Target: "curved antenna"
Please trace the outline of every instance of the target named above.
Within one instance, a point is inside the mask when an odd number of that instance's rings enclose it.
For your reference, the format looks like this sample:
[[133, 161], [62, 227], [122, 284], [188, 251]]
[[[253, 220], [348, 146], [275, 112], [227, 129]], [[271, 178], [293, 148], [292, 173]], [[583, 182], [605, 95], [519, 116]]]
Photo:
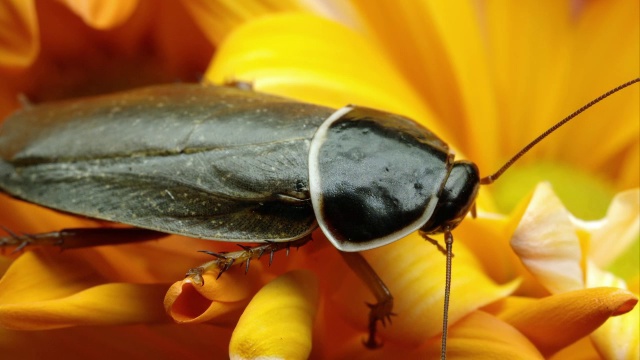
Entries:
[[480, 180], [480, 184], [485, 185], [493, 183], [496, 180], [520, 158], [524, 155], [533, 147], [560, 127], [568, 122], [584, 111], [601, 101], [613, 94], [631, 85], [640, 81], [640, 78], [636, 78], [614, 88], [591, 101], [551, 127], [528, 144], [509, 160], [497, 171], [491, 175], [485, 177]]

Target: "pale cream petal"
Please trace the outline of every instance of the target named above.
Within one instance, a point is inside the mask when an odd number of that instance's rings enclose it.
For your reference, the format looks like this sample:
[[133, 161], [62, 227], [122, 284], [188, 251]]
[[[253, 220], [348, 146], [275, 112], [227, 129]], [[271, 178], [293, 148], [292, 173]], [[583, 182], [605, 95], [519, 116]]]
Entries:
[[537, 187], [525, 212], [520, 223], [514, 233], [511, 242], [512, 248], [519, 257], [524, 265], [548, 291], [554, 294], [584, 288], [582, 265], [582, 252], [578, 237], [570, 220], [570, 215], [556, 196], [548, 183], [542, 183]]
[[636, 241], [640, 232], [640, 189], [633, 189], [617, 194], [611, 203], [604, 219], [597, 221], [589, 221], [587, 222], [574, 219], [574, 224], [578, 227], [590, 233], [589, 251], [588, 256], [591, 261], [597, 266], [601, 268], [607, 267]]

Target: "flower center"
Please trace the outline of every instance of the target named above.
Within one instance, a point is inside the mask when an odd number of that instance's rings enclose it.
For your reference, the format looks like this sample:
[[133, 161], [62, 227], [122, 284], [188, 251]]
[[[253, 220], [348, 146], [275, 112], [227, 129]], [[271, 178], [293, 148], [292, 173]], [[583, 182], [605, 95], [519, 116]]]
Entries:
[[583, 220], [594, 220], [603, 218], [611, 200], [615, 194], [614, 188], [603, 179], [597, 177], [593, 174], [566, 164], [551, 162], [537, 162], [530, 164], [517, 165], [511, 168], [495, 183], [490, 186], [490, 190], [494, 198], [499, 211], [503, 213], [509, 213], [521, 200], [525, 196], [532, 191], [536, 184], [543, 181], [547, 181], [551, 183], [555, 192], [570, 212], [575, 216]]

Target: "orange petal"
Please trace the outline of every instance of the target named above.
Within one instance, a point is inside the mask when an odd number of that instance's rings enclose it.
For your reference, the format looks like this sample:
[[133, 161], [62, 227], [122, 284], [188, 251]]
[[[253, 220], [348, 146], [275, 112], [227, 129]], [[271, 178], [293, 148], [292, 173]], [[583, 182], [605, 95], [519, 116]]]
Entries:
[[585, 337], [562, 349], [547, 359], [552, 360], [580, 359], [601, 359], [601, 357], [596, 350], [593, 345], [589, 337]]
[[97, 29], [107, 29], [116, 27], [127, 21], [138, 6], [139, 0], [94, 0], [88, 1], [66, 0], [59, 0], [71, 9], [75, 13], [82, 18], [85, 23], [90, 26]]
[[34, 60], [40, 49], [37, 17], [36, 12], [35, 5], [33, 0], [8, 0], [0, 2], [0, 66], [10, 68], [21, 68], [29, 66]]
[[[593, 344], [598, 351], [604, 358], [611, 359], [635, 359], [640, 358], [640, 330], [638, 326], [640, 323], [640, 311], [638, 305], [629, 312], [615, 317], [609, 318], [605, 323], [592, 333], [590, 337]], [[588, 271], [587, 286], [591, 287], [600, 286], [616, 287], [623, 289], [627, 288], [626, 283], [612, 274], [601, 270], [591, 263], [588, 263]]]
[[441, 136], [443, 127], [437, 123], [429, 110], [425, 108], [423, 99], [416, 95], [377, 46], [368, 39], [348, 28], [325, 19], [305, 14], [274, 15], [258, 19], [238, 28], [228, 37], [220, 48], [206, 75], [206, 79], [216, 84], [231, 80], [240, 80], [252, 83], [256, 90], [272, 93], [336, 108], [352, 103], [406, 115], [425, 125]]
[[130, 359], [195, 359], [212, 358], [212, 354], [224, 354], [227, 349], [231, 330], [208, 325], [196, 325], [182, 326], [174, 324], [164, 324], [149, 326], [138, 325], [120, 326], [91, 326], [40, 331], [19, 331], [0, 329], [0, 351], [3, 359], [12, 359], [35, 360], [44, 358], [51, 359], [89, 358], [93, 360]]
[[476, 311], [463, 318], [450, 329], [447, 349], [447, 358], [454, 359], [498, 359], [542, 359], [543, 357], [532, 343], [521, 333], [510, 325], [487, 313], [480, 311]]
[[[394, 297], [394, 313], [399, 315], [392, 317], [392, 324], [380, 329], [381, 337], [402, 343], [418, 344], [440, 333], [442, 329], [445, 270], [445, 256], [415, 233], [394, 243], [381, 248], [362, 253], [386, 284]], [[454, 243], [453, 253], [451, 300], [449, 315], [450, 324], [478, 308], [511, 294], [519, 284], [517, 280], [506, 284], [499, 285], [486, 275], [478, 262], [464, 245]], [[362, 302], [374, 302], [371, 295], [364, 285], [351, 272], [335, 274], [336, 282], [342, 282], [342, 286], [335, 300], [346, 318], [363, 330], [368, 322], [368, 310]]]
[[[461, 319], [453, 326], [449, 330], [446, 355], [447, 359], [543, 359], [543, 357], [531, 342], [521, 333], [513, 327], [491, 315], [481, 311], [474, 311]], [[441, 356], [441, 341], [438, 337], [428, 341], [425, 345], [417, 349], [413, 349], [390, 342], [386, 342], [382, 348], [371, 351], [363, 351], [360, 339], [351, 339], [334, 357], [342, 359], [435, 359]]]
[[49, 329], [80, 325], [112, 325], [167, 321], [166, 315], [159, 303], [166, 289], [167, 284], [135, 284], [113, 283], [101, 284], [105, 280], [92, 269], [89, 262], [72, 256], [59, 254], [52, 256], [45, 252], [36, 251], [27, 253], [15, 260], [0, 281], [0, 322], [5, 328], [20, 329]]
[[211, 320], [217, 324], [227, 324], [236, 322], [244, 309], [254, 295], [266, 281], [266, 276], [256, 261], [247, 276], [237, 271], [228, 271], [217, 279], [217, 274], [209, 272], [203, 274], [204, 284], [200, 285], [193, 283], [192, 279], [188, 277], [173, 284], [167, 292], [164, 301], [164, 305], [169, 316], [179, 323], [199, 323]]
[[635, 295], [625, 290], [614, 288], [593, 288], [559, 294], [536, 300], [512, 298], [505, 301], [502, 311], [496, 316], [515, 327], [531, 340], [544, 355], [548, 356], [589, 334], [605, 322], [609, 317], [626, 313], [634, 308], [638, 300]]
[[318, 297], [318, 283], [314, 274], [305, 270], [298, 270], [282, 275], [262, 288], [254, 297], [243, 313], [233, 333], [229, 347], [229, 356], [233, 359], [303, 359], [308, 357], [311, 351], [311, 331], [317, 307]]
[[536, 189], [522, 218], [512, 237], [511, 244], [513, 249], [524, 265], [546, 289], [553, 293], [575, 290], [583, 288], [582, 252], [578, 237], [570, 220], [570, 215], [556, 196], [548, 183], [541, 183]]
[[184, 4], [211, 42], [214, 44], [220, 43], [223, 38], [236, 27], [247, 21], [272, 13], [284, 11], [300, 11], [305, 9], [297, 0], [283, 0], [239, 1], [229, 0], [216, 1], [198, 0], [191, 0], [183, 3]]

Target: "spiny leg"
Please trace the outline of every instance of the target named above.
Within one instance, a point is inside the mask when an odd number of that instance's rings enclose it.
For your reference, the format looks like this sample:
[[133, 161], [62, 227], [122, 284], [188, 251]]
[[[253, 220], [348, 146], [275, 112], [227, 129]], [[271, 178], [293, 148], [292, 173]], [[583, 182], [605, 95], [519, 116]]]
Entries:
[[367, 286], [374, 295], [377, 301], [375, 304], [366, 304], [370, 308], [368, 329], [369, 333], [368, 337], [364, 343], [366, 347], [373, 349], [382, 345], [376, 342], [375, 337], [377, 330], [377, 323], [381, 322], [384, 327], [387, 321], [391, 322], [391, 316], [397, 315], [392, 312], [393, 306], [393, 296], [387, 287], [374, 270], [360, 253], [346, 252], [340, 252], [343, 258], [349, 266]]
[[215, 257], [215, 259], [195, 268], [189, 269], [184, 277], [190, 277], [195, 284], [204, 285], [204, 280], [202, 276], [205, 272], [212, 271], [218, 271], [218, 278], [234, 264], [245, 264], [245, 273], [248, 271], [251, 260], [258, 259], [268, 252], [269, 256], [269, 265], [271, 265], [275, 251], [286, 250], [287, 256], [291, 247], [298, 248], [306, 244], [312, 239], [311, 234], [304, 237], [293, 241], [283, 242], [265, 241], [264, 243], [254, 246], [249, 246], [238, 244], [243, 250], [232, 252], [224, 252], [218, 253], [204, 250], [200, 251]]
[[155, 240], [168, 235], [158, 231], [136, 228], [79, 228], [65, 229], [58, 231], [34, 234], [17, 234], [5, 228], [2, 229], [10, 236], [0, 237], [0, 248], [15, 247], [14, 252], [20, 251], [29, 246], [56, 246], [62, 249], [71, 249], [104, 245], [113, 245], [153, 240]]

